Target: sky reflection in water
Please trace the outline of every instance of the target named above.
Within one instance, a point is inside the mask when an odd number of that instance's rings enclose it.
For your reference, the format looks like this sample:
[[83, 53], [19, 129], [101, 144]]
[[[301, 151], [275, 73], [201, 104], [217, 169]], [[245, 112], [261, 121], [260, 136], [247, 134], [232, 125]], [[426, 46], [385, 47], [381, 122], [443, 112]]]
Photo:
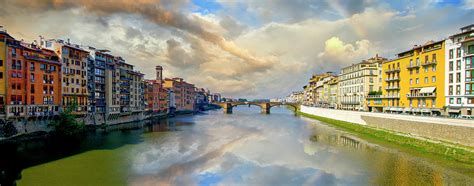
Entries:
[[393, 149], [388, 149], [362, 141], [351, 135], [321, 124], [317, 121], [295, 117], [292, 112], [282, 108], [274, 108], [271, 115], [261, 115], [258, 108], [238, 107], [233, 114], [227, 115], [223, 114], [219, 111], [212, 111], [208, 114], [191, 117], [182, 117], [174, 119], [173, 124], [180, 123], [195, 123], [177, 127], [180, 132], [172, 132], [168, 135], [155, 137], [156, 133], [145, 133], [145, 142], [139, 145], [130, 152], [129, 157], [132, 161], [130, 184], [137, 185], [175, 184], [180, 185], [233, 185], [237, 184], [282, 185], [354, 185], [406, 183], [411, 184], [462, 183], [472, 183], [472, 179], [461, 174], [432, 165], [418, 158], [410, 157]]

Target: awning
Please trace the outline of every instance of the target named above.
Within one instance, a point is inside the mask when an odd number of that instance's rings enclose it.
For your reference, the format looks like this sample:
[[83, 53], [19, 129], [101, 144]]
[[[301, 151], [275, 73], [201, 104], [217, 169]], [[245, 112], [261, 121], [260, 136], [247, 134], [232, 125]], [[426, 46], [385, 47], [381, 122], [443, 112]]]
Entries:
[[425, 88], [421, 88], [420, 93], [433, 93], [436, 89], [436, 87], [423, 87]]
[[460, 111], [461, 110], [453, 109], [449, 109], [449, 111], [447, 112], [452, 113], [459, 113]]

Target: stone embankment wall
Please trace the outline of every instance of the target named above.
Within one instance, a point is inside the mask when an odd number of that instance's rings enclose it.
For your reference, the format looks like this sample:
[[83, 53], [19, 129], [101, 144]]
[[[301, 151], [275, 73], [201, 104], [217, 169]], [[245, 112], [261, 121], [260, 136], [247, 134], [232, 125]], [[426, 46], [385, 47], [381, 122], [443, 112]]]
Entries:
[[474, 147], [474, 120], [466, 120], [445, 118], [405, 115], [378, 113], [338, 110], [304, 106], [301, 106], [301, 112], [322, 117], [363, 125], [401, 133], [404, 133], [420, 137], [443, 141]]

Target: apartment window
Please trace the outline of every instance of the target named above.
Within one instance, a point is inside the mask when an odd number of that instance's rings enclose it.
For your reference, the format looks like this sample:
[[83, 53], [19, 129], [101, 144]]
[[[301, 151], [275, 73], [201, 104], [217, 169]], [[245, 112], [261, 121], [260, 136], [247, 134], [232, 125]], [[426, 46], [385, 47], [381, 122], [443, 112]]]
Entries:
[[454, 104], [454, 98], [450, 98], [449, 101], [450, 104]]
[[416, 78], [416, 84], [419, 84], [419, 78]]
[[425, 77], [424, 79], [424, 83], [428, 83], [429, 81], [428, 82], [428, 77]]
[[451, 49], [449, 51], [449, 59], [453, 59], [454, 55], [454, 51], [455, 50]]
[[40, 64], [40, 69], [42, 70], [46, 70], [46, 64]]
[[410, 67], [415, 65], [413, 65], [413, 60], [411, 58], [409, 64]]
[[420, 65], [420, 61], [418, 57], [416, 59], [416, 65], [419, 66]]
[[429, 56], [427, 54], [425, 57], [425, 63], [428, 63], [429, 59]]
[[432, 71], [435, 72], [436, 70], [436, 65], [433, 65], [432, 67]]
[[453, 74], [451, 74], [453, 73], [449, 74], [449, 83], [453, 83]]
[[0, 72], [0, 79], [3, 79], [3, 72]]
[[449, 64], [449, 71], [453, 71], [454, 67], [454, 65], [453, 61], [450, 61]]
[[451, 84], [449, 87], [449, 95], [453, 95], [453, 86]]
[[457, 67], [456, 65], [457, 69], [456, 67], [457, 70], [461, 70], [461, 60], [457, 60]]
[[410, 75], [414, 74], [413, 73], [413, 70], [410, 69], [409, 72], [410, 70]]
[[436, 105], [436, 99], [434, 97], [432, 100], [432, 107], [435, 107]]
[[31, 85], [30, 89], [30, 93], [35, 93], [35, 90], [34, 85]]
[[432, 76], [432, 83], [435, 83], [436, 81], [436, 76]]
[[12, 56], [16, 56], [16, 49], [14, 48], [12, 48]]
[[459, 89], [461, 89], [460, 85], [456, 85], [456, 95], [460, 95], [461, 90]]
[[472, 57], [467, 57], [469, 58], [465, 58], [466, 64], [466, 69], [470, 69], [471, 67], [472, 62], [474, 58]]
[[3, 66], [3, 60], [0, 60], [0, 66]]
[[436, 54], [432, 54], [432, 59], [435, 64], [437, 60], [436, 59]]
[[457, 98], [457, 99], [456, 103], [459, 104], [461, 104], [462, 100], [461, 102], [461, 98]]
[[411, 86], [413, 83], [413, 79], [409, 79], [411, 80], [409, 81]]
[[419, 74], [419, 69], [417, 67], [416, 72], [416, 74]]
[[457, 73], [456, 76], [456, 81], [457, 83], [461, 82], [461, 73]]
[[30, 98], [30, 102], [31, 104], [35, 104], [35, 101], [34, 96], [31, 96]]
[[456, 49], [457, 54], [457, 58], [460, 58], [461, 56], [461, 48], [460, 47]]
[[429, 70], [428, 66], [425, 66], [424, 69], [425, 72], [428, 72], [428, 68]]

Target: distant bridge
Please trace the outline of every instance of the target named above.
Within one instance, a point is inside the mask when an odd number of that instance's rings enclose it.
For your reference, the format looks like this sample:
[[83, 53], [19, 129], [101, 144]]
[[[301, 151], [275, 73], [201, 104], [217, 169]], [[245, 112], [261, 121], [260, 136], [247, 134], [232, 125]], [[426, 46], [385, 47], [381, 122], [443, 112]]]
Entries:
[[284, 105], [292, 107], [296, 110], [294, 111], [298, 110], [299, 106], [299, 105], [294, 103], [278, 102], [221, 102], [217, 103], [213, 103], [220, 106], [223, 108], [224, 113], [228, 113], [228, 114], [232, 113], [233, 106], [234, 107], [241, 105], [253, 105], [257, 106], [261, 108], [261, 113], [270, 114], [270, 110], [272, 107]]

